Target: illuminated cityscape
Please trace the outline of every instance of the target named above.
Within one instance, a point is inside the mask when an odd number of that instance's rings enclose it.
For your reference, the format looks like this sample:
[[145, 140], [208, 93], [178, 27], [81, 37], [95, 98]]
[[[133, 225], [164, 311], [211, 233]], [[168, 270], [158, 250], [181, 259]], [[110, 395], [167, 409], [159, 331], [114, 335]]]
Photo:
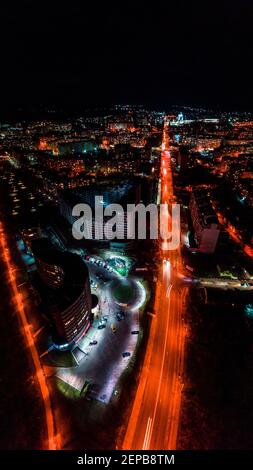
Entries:
[[[250, 69], [235, 70], [237, 57], [247, 64], [251, 58], [252, 39], [239, 23], [251, 24], [253, 6], [245, 0], [238, 15], [233, 3], [222, 7], [220, 17], [213, 11], [203, 30], [206, 13], [185, 8], [177, 28], [173, 25], [165, 31], [169, 15], [168, 7], [155, 10], [127, 7], [125, 14], [104, 6], [97, 13], [92, 6], [85, 12], [79, 1], [67, 12], [64, 6], [45, 8], [38, 19], [32, 2], [27, 1], [22, 12], [18, 6], [12, 17], [6, 6], [6, 24], [14, 24], [16, 37], [21, 33], [22, 52], [15, 49], [13, 60], [20, 71], [20, 80], [3, 77], [3, 106], [0, 112], [0, 262], [2, 277], [1, 288], [1, 450], [19, 450], [90, 451], [93, 459], [97, 452], [123, 452], [130, 463], [145, 463], [142, 457], [158, 459], [158, 451], [163, 451], [159, 463], [169, 463], [171, 452], [218, 450], [227, 451], [252, 451], [253, 327], [253, 117]], [[14, 73], [14, 62], [7, 60], [7, 75]], [[236, 42], [231, 32], [231, 24], [238, 27]], [[81, 18], [86, 25], [82, 45]], [[181, 7], [173, 5], [172, 19]], [[204, 44], [198, 42], [196, 56], [193, 49], [202, 35]]]

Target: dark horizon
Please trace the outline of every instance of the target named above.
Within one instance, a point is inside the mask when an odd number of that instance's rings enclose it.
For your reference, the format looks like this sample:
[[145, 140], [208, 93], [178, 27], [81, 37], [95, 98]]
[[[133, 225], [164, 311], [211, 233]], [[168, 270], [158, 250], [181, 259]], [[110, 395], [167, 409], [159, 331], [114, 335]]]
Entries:
[[55, 106], [64, 109], [80, 109], [94, 105], [102, 106], [114, 103], [141, 103], [147, 106], [167, 108], [176, 104], [206, 107], [228, 110], [252, 110], [252, 80], [251, 63], [252, 39], [251, 32], [252, 4], [247, 0], [239, 3], [225, 0], [215, 7], [211, 1], [206, 5], [192, 5], [182, 0], [175, 4], [151, 6], [142, 4], [128, 4], [121, 8], [112, 4], [87, 6], [78, 1], [66, 6], [59, 2], [52, 4], [45, 2], [36, 3], [26, 0], [22, 4], [2, 6], [2, 61], [5, 65], [1, 76], [2, 86], [1, 106], [2, 112], [23, 107]]

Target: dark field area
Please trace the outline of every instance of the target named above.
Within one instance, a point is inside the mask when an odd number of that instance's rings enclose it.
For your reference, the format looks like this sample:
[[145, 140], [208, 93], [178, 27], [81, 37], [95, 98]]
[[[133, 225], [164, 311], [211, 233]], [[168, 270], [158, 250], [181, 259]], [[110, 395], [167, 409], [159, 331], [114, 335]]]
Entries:
[[178, 449], [252, 449], [253, 435], [252, 421], [253, 417], [253, 337], [252, 320], [245, 315], [243, 306], [240, 308], [218, 303], [208, 305], [200, 305], [192, 292], [190, 306], [187, 319], [189, 332], [186, 348], [185, 383], [184, 387], [182, 411], [178, 445]]
[[39, 449], [43, 447], [43, 439], [45, 439], [44, 418], [44, 412], [41, 400], [38, 394], [38, 387], [33, 378], [33, 365], [29, 359], [29, 351], [26, 351], [24, 341], [13, 306], [10, 300], [10, 288], [6, 283], [3, 262], [0, 261], [1, 280], [0, 291], [1, 298], [0, 307], [0, 329], [1, 333], [0, 352], [0, 419], [1, 449], [5, 449], [9, 450], [16, 449]]

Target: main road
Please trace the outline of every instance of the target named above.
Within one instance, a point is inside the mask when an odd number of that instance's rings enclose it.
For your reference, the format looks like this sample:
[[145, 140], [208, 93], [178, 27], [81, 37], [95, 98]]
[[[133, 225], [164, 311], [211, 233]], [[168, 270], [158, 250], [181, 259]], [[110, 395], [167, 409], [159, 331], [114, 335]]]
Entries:
[[[180, 412], [184, 355], [184, 347], [185, 329], [182, 317], [187, 288], [182, 286], [174, 273], [181, 268], [181, 261], [180, 246], [177, 250], [169, 251], [164, 251], [161, 243], [160, 250], [160, 259], [161, 265], [157, 284], [154, 314], [152, 318], [149, 339], [135, 399], [122, 448], [128, 450], [164, 450], [176, 448]], [[172, 175], [170, 161], [168, 125], [165, 118], [161, 156], [161, 203], [169, 203], [174, 199]]]

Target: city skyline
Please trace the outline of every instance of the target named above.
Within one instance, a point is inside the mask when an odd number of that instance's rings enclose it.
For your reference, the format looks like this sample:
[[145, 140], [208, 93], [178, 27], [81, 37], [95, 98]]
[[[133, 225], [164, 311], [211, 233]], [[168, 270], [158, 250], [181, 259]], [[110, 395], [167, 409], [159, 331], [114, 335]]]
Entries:
[[253, 184], [252, 1], [168, 2], [89, 3], [78, 0], [69, 3], [24, 1], [2, 5], [1, 48], [0, 179], [0, 332], [1, 381], [0, 394], [0, 456], [7, 464], [70, 466], [76, 464], [112, 466], [122, 464], [167, 464], [206, 465], [251, 463], [253, 452], [252, 405], [253, 371]]

